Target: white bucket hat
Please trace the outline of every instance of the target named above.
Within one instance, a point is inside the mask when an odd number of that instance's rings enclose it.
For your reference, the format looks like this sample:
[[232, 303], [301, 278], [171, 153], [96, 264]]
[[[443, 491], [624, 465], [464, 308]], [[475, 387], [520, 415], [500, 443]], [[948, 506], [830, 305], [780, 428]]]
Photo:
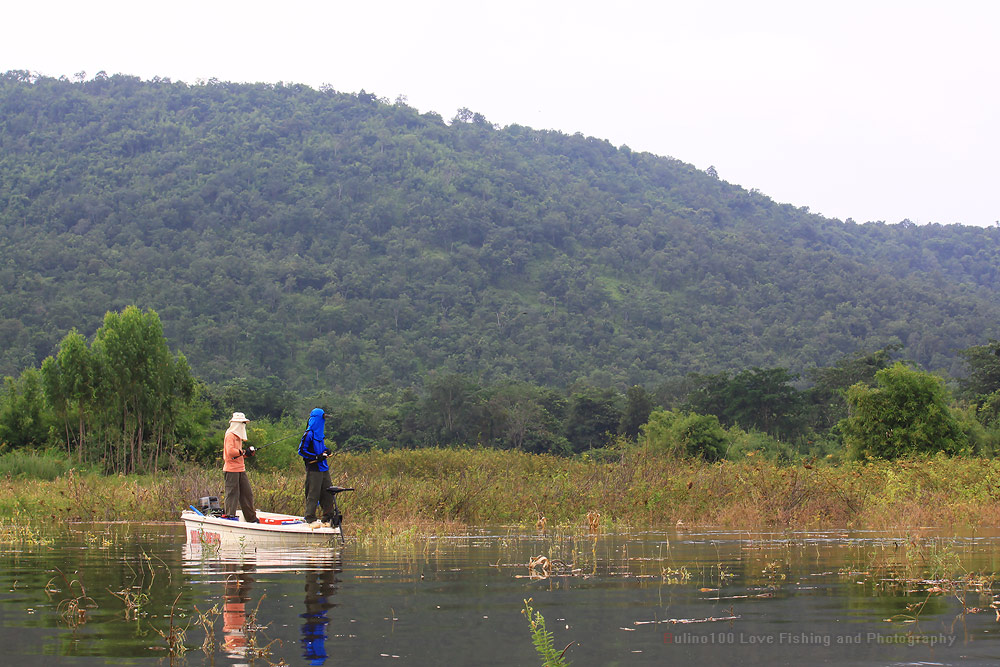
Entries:
[[244, 413], [240, 412], [234, 412], [229, 423], [238, 422], [248, 423], [250, 420], [245, 417]]

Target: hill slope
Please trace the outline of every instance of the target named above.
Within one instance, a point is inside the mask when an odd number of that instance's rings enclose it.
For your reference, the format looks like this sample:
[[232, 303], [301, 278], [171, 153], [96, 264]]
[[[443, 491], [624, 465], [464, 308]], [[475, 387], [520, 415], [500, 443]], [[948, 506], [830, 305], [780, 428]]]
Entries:
[[498, 129], [480, 115], [462, 110], [453, 122], [366, 94], [351, 95], [299, 86], [210, 83], [196, 86], [116, 75], [75, 83], [8, 71], [0, 84], [0, 372], [11, 375], [49, 355], [71, 326], [91, 336], [106, 311], [134, 304], [158, 311], [171, 346], [184, 352], [196, 373], [211, 382], [238, 376], [276, 376], [295, 389], [353, 390], [378, 384], [412, 384], [429, 370], [459, 371], [489, 382], [506, 376], [559, 387], [582, 377], [598, 384], [653, 384], [673, 375], [749, 367], [828, 365], [844, 354], [900, 341], [906, 354], [933, 370], [957, 371], [955, 351], [997, 336], [1000, 229], [852, 223], [823, 218], [720, 180], [677, 160], [615, 147], [603, 140], [515, 126]]

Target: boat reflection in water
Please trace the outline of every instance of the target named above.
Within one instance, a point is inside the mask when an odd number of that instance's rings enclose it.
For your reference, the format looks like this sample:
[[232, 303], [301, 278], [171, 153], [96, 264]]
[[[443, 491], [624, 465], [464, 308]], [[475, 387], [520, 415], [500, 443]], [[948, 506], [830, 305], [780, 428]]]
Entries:
[[311, 665], [323, 665], [327, 658], [326, 640], [329, 621], [327, 612], [336, 605], [330, 599], [336, 592], [342, 565], [339, 553], [328, 548], [306, 549], [228, 549], [223, 546], [195, 542], [184, 545], [184, 570], [186, 575], [203, 583], [219, 584], [223, 593], [223, 651], [236, 667], [268, 653], [267, 646], [261, 646], [256, 631], [267, 624], [256, 617], [270, 582], [277, 586], [284, 584], [290, 575], [304, 576], [305, 612], [298, 615], [303, 621], [301, 627], [301, 654]]

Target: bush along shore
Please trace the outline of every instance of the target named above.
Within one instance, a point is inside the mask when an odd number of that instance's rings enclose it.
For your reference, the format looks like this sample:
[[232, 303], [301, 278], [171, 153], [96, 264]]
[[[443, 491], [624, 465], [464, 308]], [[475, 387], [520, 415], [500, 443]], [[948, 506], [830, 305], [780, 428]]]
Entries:
[[[752, 456], [736, 461], [709, 462], [652, 455], [635, 446], [595, 457], [569, 458], [484, 449], [430, 449], [337, 453], [331, 460], [333, 483], [357, 489], [343, 501], [347, 521], [358, 531], [440, 530], [489, 525], [592, 527], [607, 530], [707, 525], [734, 529], [948, 527], [1000, 524], [1000, 459], [936, 455], [887, 461], [779, 463]], [[204, 495], [222, 496], [223, 480], [221, 469], [182, 464], [154, 475], [105, 475], [73, 469], [70, 462], [39, 455], [0, 455], [0, 519], [10, 522], [97, 521], [177, 521], [180, 511]], [[272, 469], [249, 469], [258, 508], [295, 514], [301, 513], [304, 476], [299, 463]]]

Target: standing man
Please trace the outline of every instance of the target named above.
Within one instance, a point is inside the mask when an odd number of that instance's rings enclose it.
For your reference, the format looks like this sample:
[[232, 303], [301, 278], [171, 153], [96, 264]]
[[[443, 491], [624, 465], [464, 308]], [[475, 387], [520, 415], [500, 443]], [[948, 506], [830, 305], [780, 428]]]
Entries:
[[253, 454], [253, 446], [246, 452], [242, 444], [247, 440], [246, 425], [249, 421], [242, 412], [234, 412], [224, 438], [224, 465], [225, 491], [224, 510], [226, 516], [235, 517], [237, 508], [242, 509], [244, 521], [258, 523], [254, 507], [253, 495], [245, 468], [245, 457]]
[[[329, 525], [334, 513], [334, 496], [326, 490], [332, 485], [327, 458], [331, 452], [325, 445], [324, 438], [325, 415], [322, 409], [316, 408], [311, 411], [307, 424], [307, 428], [300, 443], [298, 453], [304, 460], [306, 469], [304, 521], [313, 529]], [[322, 505], [323, 516], [322, 523], [316, 517], [317, 505]]]

